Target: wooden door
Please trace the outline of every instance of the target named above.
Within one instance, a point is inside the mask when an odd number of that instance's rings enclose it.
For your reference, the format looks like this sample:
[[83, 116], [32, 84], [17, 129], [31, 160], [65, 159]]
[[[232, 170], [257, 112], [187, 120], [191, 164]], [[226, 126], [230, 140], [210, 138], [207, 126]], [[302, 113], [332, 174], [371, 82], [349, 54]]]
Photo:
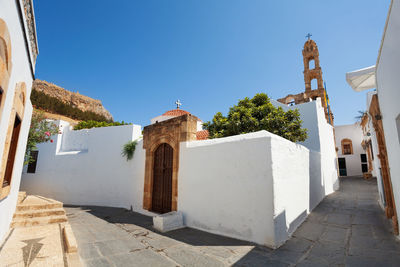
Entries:
[[160, 213], [166, 213], [171, 211], [172, 197], [172, 180], [173, 158], [173, 149], [169, 144], [163, 143], [158, 147], [154, 153], [153, 181], [152, 202], [152, 211]]
[[12, 175], [13, 171], [14, 164], [17, 148], [19, 136], [19, 134], [21, 126], [21, 121], [17, 115], [16, 115], [14, 123], [14, 127], [12, 133], [11, 142], [9, 150], [6, 168], [5, 172], [5, 176], [3, 182], [3, 187], [11, 184]]

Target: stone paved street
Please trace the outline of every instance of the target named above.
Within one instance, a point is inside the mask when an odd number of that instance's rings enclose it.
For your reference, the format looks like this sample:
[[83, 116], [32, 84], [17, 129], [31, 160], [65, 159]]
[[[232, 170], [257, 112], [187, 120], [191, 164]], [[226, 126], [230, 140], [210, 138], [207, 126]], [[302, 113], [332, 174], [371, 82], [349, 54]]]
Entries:
[[80, 255], [84, 263], [88, 266], [223, 266], [231, 265], [244, 266], [400, 266], [400, 242], [396, 240], [391, 231], [391, 226], [377, 202], [378, 196], [375, 178], [368, 181], [356, 177], [341, 179], [341, 189], [328, 197], [315, 209], [287, 243], [277, 250], [273, 250], [247, 242], [219, 236], [188, 228], [173, 231], [166, 234], [161, 234], [152, 229], [152, 218], [119, 208], [95, 207], [66, 207], [68, 217], [78, 242]]

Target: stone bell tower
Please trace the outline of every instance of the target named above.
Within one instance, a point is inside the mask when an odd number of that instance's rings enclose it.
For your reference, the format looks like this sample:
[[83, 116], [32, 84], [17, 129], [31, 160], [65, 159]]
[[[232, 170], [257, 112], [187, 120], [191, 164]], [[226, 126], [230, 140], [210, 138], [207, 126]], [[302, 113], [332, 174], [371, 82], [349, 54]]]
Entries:
[[[277, 100], [280, 102], [287, 105], [300, 104], [316, 100], [317, 98], [321, 98], [321, 103], [324, 108], [325, 116], [328, 123], [332, 125], [334, 124], [333, 119], [334, 121], [333, 115], [328, 102], [328, 98], [326, 94], [326, 89], [324, 88], [324, 84], [322, 76], [322, 70], [320, 66], [318, 46], [317, 48], [316, 42], [310, 39], [311, 33], [306, 36], [308, 39], [304, 45], [302, 52], [303, 58], [304, 68], [303, 75], [304, 73], [305, 90], [303, 93], [295, 94], [296, 95], [290, 94], [285, 97]], [[316, 79], [317, 88], [312, 88], [312, 81]]]
[[[315, 89], [324, 89], [323, 81], [322, 76], [322, 71], [320, 65], [318, 48], [316, 44], [313, 40], [310, 39], [305, 42], [303, 50], [302, 50], [304, 66], [304, 74], [305, 88], [306, 92], [310, 91], [312, 90], [311, 85], [311, 81], [314, 79], [318, 80], [317, 81], [317, 88], [312, 88]], [[310, 68], [310, 64], [313, 60], [314, 62], [314, 66], [311, 70]]]

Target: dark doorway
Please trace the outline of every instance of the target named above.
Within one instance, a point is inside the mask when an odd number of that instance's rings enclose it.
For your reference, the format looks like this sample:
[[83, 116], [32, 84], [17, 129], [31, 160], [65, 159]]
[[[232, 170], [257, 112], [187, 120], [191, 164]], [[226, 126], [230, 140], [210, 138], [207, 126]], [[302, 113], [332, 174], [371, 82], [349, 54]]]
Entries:
[[171, 211], [172, 197], [172, 180], [173, 158], [173, 149], [169, 144], [163, 143], [158, 147], [154, 153], [153, 181], [152, 202], [152, 211], [160, 213], [166, 213]]
[[338, 158], [339, 168], [339, 175], [342, 176], [347, 176], [346, 162], [345, 158]]
[[363, 173], [368, 172], [368, 169], [367, 158], [366, 154], [360, 154], [361, 162], [362, 171]]
[[30, 154], [30, 161], [27, 168], [27, 173], [35, 173], [36, 171], [37, 162], [38, 156], [38, 152], [40, 151], [31, 151]]
[[16, 153], [21, 125], [21, 121], [19, 117], [16, 115], [14, 123], [9, 151], [8, 156], [6, 168], [5, 175], [3, 182], [3, 187], [10, 185], [11, 183], [12, 176], [14, 164]]

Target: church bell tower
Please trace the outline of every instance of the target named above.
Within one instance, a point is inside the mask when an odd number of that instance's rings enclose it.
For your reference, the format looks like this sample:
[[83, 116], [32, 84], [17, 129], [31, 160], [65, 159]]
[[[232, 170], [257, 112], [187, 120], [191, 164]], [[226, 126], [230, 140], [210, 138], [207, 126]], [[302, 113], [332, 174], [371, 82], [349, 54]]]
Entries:
[[[284, 104], [295, 105], [304, 103], [314, 101], [318, 98], [321, 98], [321, 103], [324, 109], [326, 119], [329, 124], [334, 125], [334, 119], [331, 109], [330, 111], [329, 100], [326, 93], [322, 76], [322, 70], [320, 65], [318, 48], [314, 40], [311, 39], [311, 33], [306, 36], [308, 39], [305, 43], [302, 51], [304, 67], [303, 75], [304, 74], [305, 92], [294, 95], [291, 94], [285, 97], [277, 100]], [[316, 83], [313, 82], [315, 79]]]
[[[304, 66], [304, 72], [305, 90], [306, 92], [317, 89], [324, 89], [322, 75], [322, 71], [320, 65], [318, 48], [316, 44], [313, 40], [310, 39], [305, 42], [303, 50], [302, 50]], [[317, 82], [317, 88], [311, 88], [311, 82], [315, 78]]]

